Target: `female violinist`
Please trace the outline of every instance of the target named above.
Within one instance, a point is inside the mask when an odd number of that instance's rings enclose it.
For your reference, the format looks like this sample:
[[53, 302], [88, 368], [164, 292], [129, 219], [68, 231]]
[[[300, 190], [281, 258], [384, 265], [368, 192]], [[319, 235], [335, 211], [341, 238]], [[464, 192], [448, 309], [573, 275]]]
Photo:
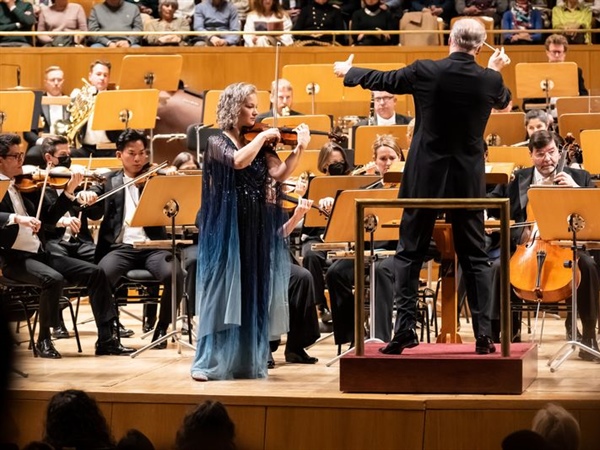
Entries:
[[266, 377], [270, 335], [277, 336], [287, 332], [288, 316], [284, 306], [289, 278], [289, 258], [279, 231], [285, 219], [277, 204], [277, 192], [272, 181], [282, 182], [290, 176], [310, 139], [308, 127], [304, 125], [297, 126], [298, 144], [286, 160], [282, 161], [266, 142], [279, 139], [279, 130], [275, 128], [265, 129], [249, 142], [242, 137], [242, 128], [254, 126], [257, 114], [257, 98], [255, 86], [245, 83], [229, 85], [222, 93], [218, 103], [217, 122], [224, 133], [209, 138], [203, 169], [202, 206], [199, 215], [199, 242], [197, 296], [203, 300], [198, 307], [199, 325], [197, 351], [191, 370], [191, 377], [199, 382], [211, 379], [260, 378]]
[[[545, 129], [532, 134], [529, 143], [529, 148], [533, 167], [522, 169], [516, 172], [513, 180], [507, 185], [498, 185], [489, 196], [495, 198], [510, 198], [511, 210], [511, 219], [518, 223], [527, 222], [527, 191], [531, 185], [555, 184], [573, 187], [594, 187], [590, 174], [583, 170], [565, 167], [562, 172], [556, 174], [556, 168], [559, 157], [558, 147], [553, 134]], [[580, 252], [578, 263], [581, 279], [577, 292], [578, 309], [583, 327], [583, 343], [589, 347], [597, 349], [595, 326], [598, 316], [598, 307], [600, 284], [595, 261], [587, 252]], [[500, 293], [499, 260], [495, 260], [492, 265], [493, 280], [492, 301], [492, 321], [494, 333], [493, 340], [499, 342], [499, 297]], [[513, 251], [523, 238], [522, 233], [523, 228], [512, 229], [511, 246]], [[513, 340], [520, 339], [520, 318], [513, 316]], [[520, 275], [526, 271], [522, 270], [511, 270], [511, 282], [516, 283]], [[571, 320], [567, 317], [566, 330], [569, 340], [574, 332], [570, 326]], [[594, 356], [586, 352], [579, 352], [580, 359], [595, 360]], [[516, 302], [520, 301], [513, 292], [510, 300]], [[535, 260], [523, 264], [536, 264]], [[531, 284], [531, 289], [535, 288], [533, 280]]]

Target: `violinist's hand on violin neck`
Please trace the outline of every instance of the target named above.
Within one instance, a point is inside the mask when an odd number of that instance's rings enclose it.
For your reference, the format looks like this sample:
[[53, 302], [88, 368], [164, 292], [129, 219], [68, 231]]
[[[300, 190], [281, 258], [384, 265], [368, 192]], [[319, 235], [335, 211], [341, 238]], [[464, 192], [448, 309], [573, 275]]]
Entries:
[[73, 194], [76, 188], [83, 182], [84, 178], [84, 177], [83, 173], [79, 172], [72, 172], [71, 177], [67, 183], [66, 188], [65, 186], [65, 191], [71, 194]]
[[308, 125], [303, 123], [297, 126], [294, 130], [297, 135], [297, 146], [300, 150], [304, 150], [307, 148], [311, 138], [309, 129]]
[[76, 198], [77, 202], [82, 205], [90, 205], [94, 203], [98, 197], [96, 193], [92, 191], [81, 191], [77, 194]]
[[350, 69], [352, 66], [354, 56], [355, 55], [351, 54], [346, 61], [339, 61], [334, 63], [334, 68], [333, 66], [334, 74], [338, 77], [343, 78]]

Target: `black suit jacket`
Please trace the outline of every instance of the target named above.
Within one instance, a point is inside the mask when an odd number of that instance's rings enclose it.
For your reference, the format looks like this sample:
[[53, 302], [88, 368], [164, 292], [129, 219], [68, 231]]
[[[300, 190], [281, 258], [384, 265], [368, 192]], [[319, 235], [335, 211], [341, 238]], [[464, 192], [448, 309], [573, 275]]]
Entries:
[[[39, 90], [36, 96], [36, 103], [34, 107], [34, 111], [39, 110], [41, 115], [44, 120], [44, 124], [43, 128], [33, 127], [32, 130], [24, 133], [24, 138], [28, 143], [30, 148], [35, 145], [40, 133], [51, 133], [50, 126], [51, 122], [50, 115], [50, 105], [42, 104], [42, 98], [48, 95], [44, 92], [43, 95], [39, 96]], [[63, 119], [68, 121], [69, 115], [66, 106], [62, 106], [63, 114]]]
[[365, 89], [384, 91], [394, 94], [412, 94], [415, 102], [416, 116], [415, 130], [407, 160], [399, 195], [408, 198], [471, 197], [483, 197], [485, 193], [484, 166], [484, 145], [483, 134], [492, 107], [501, 109], [507, 106], [511, 97], [510, 92], [504, 85], [500, 73], [477, 65], [474, 56], [461, 52], [455, 52], [440, 61], [420, 60], [403, 69], [385, 72], [367, 69], [355, 68], [350, 69], [343, 80], [346, 87], [359, 85]]
[[[398, 125], [408, 125], [412, 119], [413, 118], [397, 113], [395, 115], [395, 124]], [[355, 126], [355, 127], [360, 126], [364, 126], [369, 124], [369, 119], [367, 118], [359, 121]]]
[[[491, 198], [510, 198], [510, 207], [511, 219], [517, 223], [526, 222], [527, 218], [528, 191], [534, 181], [534, 166], [514, 172], [514, 178], [510, 183], [497, 186], [492, 192], [487, 195]], [[569, 174], [580, 187], [595, 187], [590, 175], [587, 171], [565, 167], [564, 171]], [[514, 249], [520, 240], [523, 229], [516, 228], [511, 231], [511, 247]]]
[[[111, 247], [115, 242], [121, 231], [124, 220], [125, 188], [109, 197], [95, 207], [102, 208], [104, 217], [100, 227], [96, 249], [95, 258], [96, 263], [100, 261], [104, 256], [110, 252]], [[95, 186], [90, 189], [100, 195], [117, 187], [123, 185], [123, 171], [119, 170], [111, 173], [103, 184]], [[154, 240], [167, 238], [166, 228], [162, 227], [144, 227], [144, 231], [150, 239]], [[92, 209], [89, 214], [96, 214]]]

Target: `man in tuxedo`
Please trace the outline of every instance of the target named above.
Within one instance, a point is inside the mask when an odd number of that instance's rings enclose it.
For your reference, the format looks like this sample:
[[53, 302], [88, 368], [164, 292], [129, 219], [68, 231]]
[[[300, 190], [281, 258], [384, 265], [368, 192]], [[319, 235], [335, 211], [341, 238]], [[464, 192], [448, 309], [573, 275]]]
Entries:
[[397, 100], [393, 94], [383, 91], [372, 91], [373, 101], [373, 109], [374, 117], [365, 119], [358, 122], [356, 126], [369, 125], [376, 125], [380, 126], [391, 125], [405, 125], [409, 124], [412, 118], [395, 112]]
[[[131, 269], [146, 269], [165, 286], [161, 296], [159, 320], [156, 324], [153, 341], [165, 336], [171, 320], [171, 291], [172, 259], [171, 252], [167, 250], [146, 249], [134, 248], [133, 243], [142, 241], [167, 239], [166, 227], [131, 227], [130, 223], [136, 210], [141, 194], [137, 185], [133, 184], [126, 188], [122, 189], [96, 206], [102, 209], [104, 218], [100, 227], [95, 255], [95, 259], [106, 274], [110, 287], [114, 290], [123, 276]], [[116, 157], [121, 160], [123, 168], [109, 175], [104, 183], [90, 188], [94, 195], [101, 195], [133, 179], [143, 171], [148, 161], [147, 137], [137, 130], [127, 129], [118, 137]], [[177, 282], [176, 299], [181, 299], [183, 279], [180, 263], [178, 261], [176, 277]], [[153, 348], [165, 348], [167, 344], [165, 341]]]
[[262, 122], [265, 118], [274, 117], [273, 111], [276, 104], [277, 116], [301, 115], [302, 113], [292, 110], [293, 98], [293, 87], [289, 81], [282, 78], [277, 81], [273, 81], [271, 85], [270, 98], [271, 105], [269, 110], [258, 115], [255, 122]]
[[[498, 185], [488, 196], [494, 198], [509, 198], [511, 207], [511, 219], [518, 223], [527, 222], [528, 189], [533, 185], [542, 185], [553, 184], [574, 187], [595, 187], [590, 175], [587, 171], [566, 167], [559, 173], [555, 172], [560, 155], [556, 135], [546, 130], [533, 132], [528, 145], [533, 165], [534, 166], [515, 172], [513, 181], [506, 185]], [[598, 351], [595, 328], [598, 317], [600, 290], [600, 282], [596, 263], [588, 252], [579, 252], [578, 266], [582, 277], [577, 291], [577, 304], [582, 323], [583, 338], [582, 343]], [[492, 265], [492, 316], [494, 340], [499, 340], [500, 271], [500, 263], [497, 259]], [[516, 228], [511, 231], [511, 250], [515, 250], [517, 245], [523, 242], [525, 228]], [[513, 318], [513, 338], [519, 336], [520, 322], [518, 315]], [[581, 350], [578, 357], [590, 361], [598, 361], [597, 357]], [[567, 318], [566, 324], [568, 340], [572, 338], [571, 319]], [[521, 301], [511, 291], [511, 301], [516, 302]]]
[[[39, 329], [38, 340], [35, 346], [38, 357], [57, 359], [62, 357], [50, 340], [50, 327], [58, 326], [58, 313], [59, 299], [62, 294], [63, 286], [68, 282], [88, 287], [92, 309], [98, 329], [98, 338], [95, 351], [96, 355], [127, 355], [135, 350], [121, 346], [116, 329], [116, 313], [112, 298], [104, 272], [96, 265], [72, 258], [48, 254], [43, 247], [45, 242], [42, 224], [35, 216], [35, 206], [30, 200], [22, 196], [12, 182], [10, 188], [0, 203], [0, 265], [4, 276], [13, 281], [36, 286], [40, 289], [39, 308]], [[0, 134], [0, 179], [11, 180], [22, 173], [23, 154], [19, 148], [22, 139], [16, 134]], [[82, 180], [82, 175], [74, 174], [48, 216], [48, 220], [53, 223], [68, 210], [71, 203], [75, 201], [74, 190]]]
[[[416, 108], [416, 125], [399, 194], [400, 198], [476, 198], [485, 196], [483, 133], [492, 108], [504, 108], [512, 98], [499, 72], [509, 61], [501, 50], [494, 51], [485, 69], [474, 61], [486, 38], [486, 31], [476, 19], [464, 19], [457, 22], [449, 37], [450, 56], [439, 61], [419, 60], [403, 69], [385, 72], [352, 67], [352, 55], [347, 61], [334, 63], [334, 71], [337, 76], [344, 77], [344, 85], [399, 94], [413, 94]], [[404, 209], [400, 228], [400, 238], [394, 260], [395, 278], [395, 298], [398, 310], [394, 336], [389, 344], [379, 351], [388, 354], [400, 354], [404, 349], [417, 346], [419, 342], [416, 331], [419, 274], [429, 246], [437, 214], [433, 209]], [[452, 224], [456, 252], [466, 280], [466, 286], [476, 340], [475, 351], [481, 355], [496, 351], [491, 337], [491, 325], [489, 315], [490, 289], [490, 273], [484, 245], [483, 211], [465, 210], [451, 210], [446, 216]]]
[[58, 105], [43, 104], [43, 98], [63, 97], [64, 71], [58, 66], [50, 66], [45, 70], [44, 81], [44, 93], [41, 95], [36, 95], [36, 104], [33, 111], [39, 111], [40, 115], [37, 126], [30, 131], [24, 133], [24, 137], [29, 146], [25, 159], [25, 164], [29, 164], [38, 166], [42, 164], [43, 160], [41, 145], [44, 138], [41, 134], [49, 134], [53, 132], [53, 125], [60, 120], [68, 121], [69, 117], [66, 105]]
[[[101, 149], [97, 148], [99, 144], [114, 143], [116, 142], [121, 131], [117, 130], [93, 130], [88, 126], [92, 122], [93, 112], [86, 122], [81, 128], [78, 134], [78, 139], [82, 146], [72, 151], [72, 156], [77, 157], [87, 157], [91, 154], [100, 157], [114, 157], [115, 151], [111, 149]], [[88, 78], [89, 83], [94, 87], [97, 93], [108, 90], [111, 67], [111, 63], [107, 61], [97, 60], [91, 63]], [[77, 97], [80, 93], [80, 89], [75, 89], [71, 94], [72, 99]]]

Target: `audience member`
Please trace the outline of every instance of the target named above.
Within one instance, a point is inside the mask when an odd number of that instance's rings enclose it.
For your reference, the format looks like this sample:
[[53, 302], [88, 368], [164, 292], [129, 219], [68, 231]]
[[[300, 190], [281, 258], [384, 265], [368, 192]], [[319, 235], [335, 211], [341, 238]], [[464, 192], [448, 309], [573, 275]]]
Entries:
[[542, 15], [539, 9], [534, 8], [531, 0], [515, 0], [507, 11], [502, 15], [502, 29], [508, 31], [516, 31], [513, 33], [503, 33], [502, 38], [504, 44], [534, 44], [541, 43], [542, 37], [542, 33], [529, 33], [525, 30], [537, 30], [544, 29]]
[[338, 35], [324, 34], [323, 31], [344, 31], [346, 27], [340, 10], [329, 3], [329, 0], [314, 0], [311, 4], [302, 8], [293, 28], [294, 31], [315, 31], [309, 35], [296, 36], [297, 40], [304, 41], [305, 44], [316, 44], [318, 45], [335, 43], [345, 45], [348, 38], [344, 35]]
[[245, 22], [247, 18], [247, 15], [250, 9], [250, 1], [248, 0], [231, 0], [232, 5], [237, 9], [238, 13], [238, 17], [240, 21], [240, 28], [242, 27]]
[[[292, 21], [279, 2], [279, 0], [254, 0], [253, 9], [248, 13], [244, 27], [244, 32], [277, 31], [290, 31], [292, 28]], [[282, 34], [277, 36], [271, 35], [252, 34], [244, 34], [245, 47], [267, 47], [276, 45], [278, 43], [285, 46], [289, 46], [293, 44], [293, 37], [289, 34]]]
[[207, 400], [196, 407], [193, 411], [186, 415], [181, 426], [176, 435], [175, 450], [235, 450], [235, 426], [233, 422], [230, 418], [224, 405], [217, 401]]
[[[88, 24], [89, 31], [99, 32], [100, 31], [115, 31], [119, 32], [136, 31], [143, 31], [143, 26], [139, 8], [133, 4], [122, 0], [105, 0], [103, 3], [95, 5], [92, 9], [90, 13]], [[88, 36], [88, 44], [92, 47], [125, 48], [132, 47], [140, 47], [141, 36], [124, 36]]]
[[[194, 31], [240, 31], [241, 26], [237, 8], [227, 0], [206, 0], [196, 5], [194, 16]], [[239, 41], [239, 35], [224, 34], [223, 35], [201, 36], [195, 43], [196, 46], [214, 46], [218, 47], [231, 46], [235, 46]]]
[[126, 433], [119, 441], [116, 446], [116, 450], [155, 450], [155, 447], [145, 434], [140, 431], [136, 429], [129, 429]]
[[[83, 7], [77, 3], [70, 3], [69, 0], [55, 0], [50, 6], [41, 5], [37, 28], [38, 32], [51, 31], [87, 31], [87, 21]], [[84, 39], [82, 35], [66, 36], [52, 36], [41, 34], [36, 38], [41, 45], [59, 47], [78, 45], [82, 43]]]
[[381, 7], [381, 0], [364, 0], [364, 8], [356, 10], [352, 15], [351, 28], [354, 31], [374, 31], [378, 30], [382, 32], [381, 34], [361, 34], [353, 36], [355, 45], [364, 46], [370, 46], [391, 45], [395, 43], [391, 35], [386, 32], [397, 28], [392, 16], [389, 11]]
[[536, 413], [532, 425], [532, 430], [538, 433], [549, 441], [556, 449], [565, 450], [578, 450], [580, 445], [580, 427], [575, 417], [560, 405], [550, 403]]
[[15, 34], [0, 36], [0, 47], [26, 47], [31, 46], [31, 38], [23, 36], [18, 34], [19, 31], [31, 31], [36, 21], [32, 4], [23, 0], [4, 0], [0, 2], [0, 31], [13, 33]]
[[69, 448], [78, 449], [111, 449], [115, 447], [115, 442], [106, 419], [95, 400], [82, 390], [69, 389], [55, 394], [48, 403], [46, 415], [43, 441], [51, 445], [56, 450]]
[[508, 435], [502, 442], [502, 450], [559, 450], [549, 444], [547, 440], [536, 432], [529, 430], [519, 430]]
[[499, 29], [502, 16], [508, 7], [508, 0], [455, 0], [456, 13], [461, 16], [483, 16], [493, 18], [495, 27]]
[[426, 13], [429, 13], [435, 17], [438, 17], [442, 19], [445, 25], [449, 24], [451, 19], [455, 14], [455, 5], [454, 0], [415, 0], [409, 2], [409, 6], [408, 10]]
[[138, 7], [144, 23], [152, 18], [157, 19], [159, 18], [159, 0], [125, 0], [128, 2]]
[[558, 31], [562, 31], [570, 44], [591, 44], [591, 35], [589, 32], [583, 33], [579, 32], [580, 29], [591, 29], [593, 20], [592, 11], [587, 5], [576, 0], [566, 0], [562, 6], [555, 6], [552, 10], [552, 28]]
[[[175, 14], [178, 9], [178, 0], [159, 0], [159, 11], [160, 19], [156, 19], [148, 21], [144, 24], [144, 31], [157, 32], [182, 31], [190, 31], [190, 25], [186, 18], [176, 18]], [[155, 45], [159, 46], [166, 45], [185, 45], [185, 36], [174, 34], [168, 34], [164, 35], [149, 35], [144, 38], [149, 45]]]

